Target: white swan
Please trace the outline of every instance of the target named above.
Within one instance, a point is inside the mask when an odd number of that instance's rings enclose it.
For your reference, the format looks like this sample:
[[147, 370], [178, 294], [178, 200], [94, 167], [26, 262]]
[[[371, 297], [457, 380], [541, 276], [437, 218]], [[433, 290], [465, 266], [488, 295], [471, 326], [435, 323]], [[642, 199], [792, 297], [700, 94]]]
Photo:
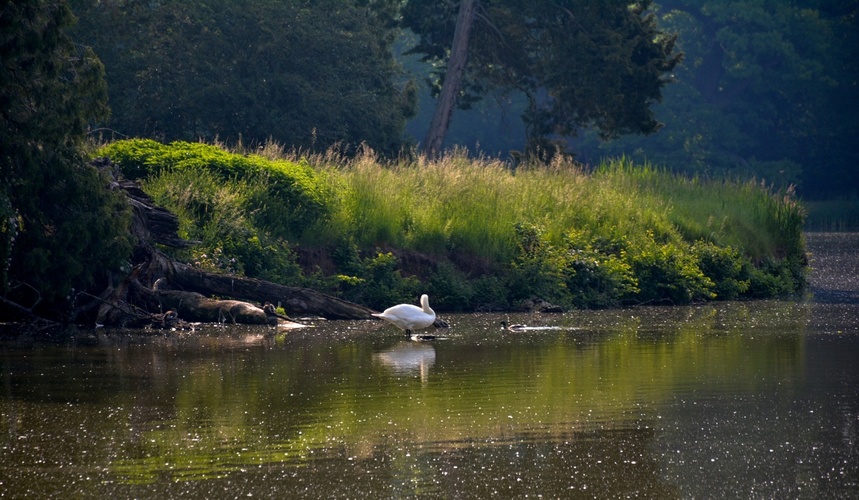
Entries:
[[424, 294], [420, 298], [421, 308], [411, 304], [401, 304], [393, 306], [380, 313], [374, 313], [373, 315], [389, 322], [401, 329], [405, 331], [407, 335], [411, 336], [413, 330], [422, 329], [431, 326], [435, 322], [436, 316], [434, 311], [430, 308], [429, 303], [428, 295]]

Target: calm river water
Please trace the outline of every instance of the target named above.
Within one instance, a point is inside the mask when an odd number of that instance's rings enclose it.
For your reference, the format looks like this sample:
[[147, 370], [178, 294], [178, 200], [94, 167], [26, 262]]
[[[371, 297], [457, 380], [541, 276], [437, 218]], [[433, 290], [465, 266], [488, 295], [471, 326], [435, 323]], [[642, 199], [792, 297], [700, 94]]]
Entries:
[[[24, 336], [0, 338], [0, 423], [0, 497], [171, 498], [536, 498], [859, 498], [859, 269], [859, 234], [809, 234], [815, 269], [810, 297], [801, 301], [728, 302], [686, 307], [651, 307], [606, 311], [580, 311], [559, 315], [452, 315], [443, 341], [412, 343], [381, 322], [316, 322], [311, 329], [287, 331], [263, 327], [203, 328], [192, 334], [146, 334], [97, 331], [52, 343]], [[545, 328], [514, 333], [500, 331], [501, 319]]]

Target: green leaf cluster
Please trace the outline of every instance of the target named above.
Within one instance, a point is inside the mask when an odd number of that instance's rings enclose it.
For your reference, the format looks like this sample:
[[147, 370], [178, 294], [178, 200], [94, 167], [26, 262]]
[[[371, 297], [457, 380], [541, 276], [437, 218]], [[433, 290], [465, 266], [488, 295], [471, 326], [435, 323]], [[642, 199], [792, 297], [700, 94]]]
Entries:
[[583, 157], [626, 154], [640, 161], [646, 159], [679, 171], [703, 175], [762, 179], [780, 186], [796, 185], [805, 197], [850, 196], [858, 185], [855, 138], [859, 132], [859, 99], [855, 90], [859, 67], [856, 49], [859, 45], [859, 18], [856, 5], [843, 2], [756, 0], [660, 0], [657, 11], [659, 25], [678, 34], [677, 47], [685, 53], [685, 59], [674, 71], [676, 83], [665, 88], [663, 102], [654, 107], [656, 118], [666, 125], [653, 137], [628, 137], [602, 144], [593, 133], [579, 146]]
[[[551, 139], [558, 135], [576, 135], [581, 127], [593, 127], [605, 138], [631, 133], [650, 134], [660, 127], [649, 107], [662, 99], [662, 88], [671, 81], [670, 73], [683, 56], [674, 51], [675, 37], [658, 27], [654, 16], [646, 13], [652, 2], [605, 1], [595, 2], [572, 0], [560, 2], [543, 0], [527, 2], [500, 0], [482, 0], [473, 24], [464, 84], [457, 103], [466, 110], [486, 94], [497, 89], [522, 92], [529, 103], [523, 115], [527, 131], [529, 152], [553, 152], [558, 143]], [[411, 0], [403, 8], [403, 24], [421, 37], [411, 52], [423, 54], [423, 59], [437, 67], [434, 83], [437, 88], [444, 77], [443, 68], [454, 33], [457, 3], [426, 0]]]
[[344, 281], [340, 288], [340, 293], [351, 300], [361, 303], [378, 310], [382, 310], [393, 304], [412, 301], [420, 292], [420, 280], [414, 276], [404, 276], [402, 272], [398, 267], [398, 259], [390, 252], [375, 251], [375, 255], [370, 255], [358, 261], [359, 265], [352, 268], [356, 278], [350, 286]]
[[365, 142], [375, 149], [394, 154], [407, 145], [404, 121], [415, 113], [415, 90], [394, 59], [391, 49], [395, 32], [396, 2], [389, 0], [302, 0], [237, 2], [226, 0], [177, 0], [142, 2], [74, 0], [70, 3], [81, 20], [75, 34], [92, 47], [106, 65], [113, 117], [106, 125], [124, 137], [144, 137], [167, 141], [203, 139], [257, 145], [273, 140], [303, 150], [325, 149], [337, 143], [350, 151]]
[[771, 259], [759, 268], [746, 256], [733, 247], [724, 247], [700, 240], [691, 243], [678, 239], [660, 241], [651, 230], [642, 237], [615, 239], [601, 236], [598, 229], [571, 230], [562, 245], [554, 244], [544, 236], [541, 227], [518, 225], [516, 229], [519, 253], [513, 263], [510, 278], [511, 304], [536, 296], [567, 306], [580, 308], [611, 307], [626, 304], [659, 303], [684, 304], [712, 300], [729, 300], [780, 296], [794, 293], [805, 285], [800, 266], [788, 260], [779, 263]]
[[87, 162], [84, 152], [84, 140], [88, 125], [108, 115], [103, 67], [92, 51], [76, 44], [67, 33], [75, 19], [65, 2], [26, 0], [0, 4], [0, 178], [0, 295], [47, 318], [68, 319], [74, 304], [75, 291], [84, 291], [106, 286], [111, 275], [124, 267], [132, 246], [127, 231], [131, 212], [122, 195], [105, 189], [108, 180]]

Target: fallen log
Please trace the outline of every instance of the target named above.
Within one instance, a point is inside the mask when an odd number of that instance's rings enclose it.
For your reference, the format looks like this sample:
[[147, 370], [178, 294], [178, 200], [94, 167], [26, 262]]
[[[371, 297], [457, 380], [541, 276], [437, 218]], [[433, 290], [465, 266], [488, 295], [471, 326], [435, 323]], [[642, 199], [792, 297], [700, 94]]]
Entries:
[[172, 259], [157, 250], [151, 265], [157, 268], [157, 274], [165, 279], [171, 288], [261, 303], [272, 302], [280, 305], [292, 316], [314, 315], [329, 319], [374, 319], [371, 315], [375, 311], [366, 307], [306, 288], [286, 286], [258, 279], [230, 276], [202, 271]]
[[267, 312], [262, 308], [247, 302], [228, 299], [212, 299], [195, 292], [175, 290], [153, 290], [142, 286], [139, 282], [134, 282], [129, 297], [137, 303], [146, 303], [149, 308], [156, 307], [165, 311], [174, 311], [183, 321], [210, 323], [277, 324], [277, 317]]

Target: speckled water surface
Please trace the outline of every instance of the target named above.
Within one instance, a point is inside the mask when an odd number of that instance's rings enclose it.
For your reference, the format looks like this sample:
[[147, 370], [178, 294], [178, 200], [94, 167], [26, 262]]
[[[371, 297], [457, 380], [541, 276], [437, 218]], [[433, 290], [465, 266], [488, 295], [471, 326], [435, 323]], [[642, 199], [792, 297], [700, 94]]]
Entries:
[[[53, 342], [22, 335], [0, 338], [0, 498], [416, 498], [859, 498], [859, 368], [858, 234], [808, 234], [813, 268], [810, 291], [804, 300], [717, 303], [686, 307], [654, 307], [544, 315], [452, 315], [442, 341], [411, 343], [391, 326], [378, 321], [314, 323], [309, 329], [289, 331], [262, 327], [202, 327], [193, 333], [91, 332]], [[520, 332], [501, 331], [501, 320], [540, 327]]]
[[810, 290], [813, 295], [813, 300], [818, 303], [836, 303], [855, 304], [859, 303], [859, 240], [856, 233], [806, 233], [807, 247], [811, 256], [810, 263]]

